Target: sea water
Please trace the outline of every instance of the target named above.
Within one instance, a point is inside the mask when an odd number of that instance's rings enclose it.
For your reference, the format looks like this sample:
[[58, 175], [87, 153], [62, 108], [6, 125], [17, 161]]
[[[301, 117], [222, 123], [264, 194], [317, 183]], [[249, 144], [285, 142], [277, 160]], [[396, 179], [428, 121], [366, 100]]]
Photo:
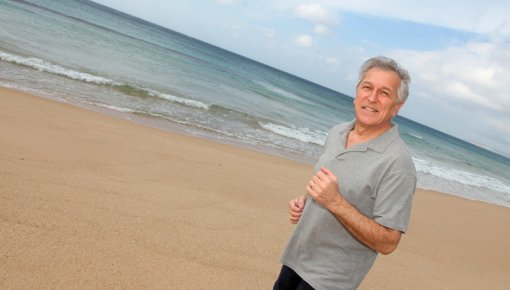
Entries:
[[[314, 162], [320, 155], [328, 130], [335, 124], [353, 119], [352, 97], [321, 86], [279, 70], [179, 33], [85, 0], [50, 0], [12, 1], [0, 0], [0, 86], [13, 88], [92, 108], [111, 110], [131, 117], [136, 120], [155, 120], [159, 126], [181, 130], [186, 133], [223, 142], [235, 144], [306, 162]], [[510, 159], [402, 117], [393, 120], [398, 124], [402, 137], [410, 147], [418, 173], [418, 186], [464, 197], [510, 207]]]

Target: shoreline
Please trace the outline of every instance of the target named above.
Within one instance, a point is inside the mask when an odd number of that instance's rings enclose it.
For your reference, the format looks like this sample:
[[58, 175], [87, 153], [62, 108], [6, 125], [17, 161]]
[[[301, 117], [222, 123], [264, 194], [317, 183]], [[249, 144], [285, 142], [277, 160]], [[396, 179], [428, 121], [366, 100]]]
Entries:
[[[287, 218], [287, 201], [303, 192], [311, 172], [313, 166], [260, 152], [155, 128], [78, 106], [0, 87], [1, 140], [2, 152], [0, 222], [1, 245], [0, 288], [83, 288], [266, 289], [271, 287], [280, 267], [279, 258], [293, 229]], [[506, 270], [510, 268], [510, 254], [506, 250], [510, 234], [504, 230], [510, 221], [510, 208], [436, 192], [419, 189], [416, 193], [409, 233], [404, 236], [396, 252], [388, 256], [380, 256], [359, 289], [457, 289], [476, 288], [502, 289], [510, 283]]]
[[185, 135], [190, 137], [208, 140], [212, 142], [247, 150], [254, 151], [264, 154], [286, 159], [300, 163], [312, 165], [316, 162], [310, 158], [304, 159], [296, 153], [282, 151], [275, 149], [233, 141], [232, 140], [219, 138], [212, 135], [200, 134], [189, 132], [186, 129], [179, 125], [157, 117], [135, 113], [128, 112], [124, 112], [110, 108], [86, 103], [68, 101], [68, 100], [54, 98], [50, 96], [39, 95], [31, 92], [27, 92], [20, 89], [4, 87], [0, 86], [0, 89], [4, 89], [13, 90], [21, 93], [28, 94], [48, 100], [71, 105], [91, 111], [134, 123], [137, 124], [161, 130], [166, 132]]
[[[221, 138], [205, 133], [198, 133], [191, 131], [187, 131], [186, 127], [154, 116], [128, 112], [124, 112], [110, 108], [87, 103], [70, 101], [65, 99], [61, 99], [46, 95], [40, 95], [15, 88], [9, 88], [0, 86], [0, 89], [7, 89], [16, 91], [22, 93], [30, 94], [34, 96], [43, 98], [48, 100], [71, 105], [91, 111], [120, 119], [144, 126], [146, 126], [167, 132], [207, 140], [216, 143], [261, 153], [308, 165], [312, 165], [317, 161], [310, 158], [304, 158], [295, 153], [275, 149], [267, 147], [243, 143], [238, 141]], [[435, 191], [469, 200], [510, 208], [510, 206], [505, 204], [500, 200], [495, 200], [489, 201], [469, 196], [464, 193], [453, 190], [448, 190], [442, 191], [437, 189], [430, 185], [431, 180], [424, 187], [417, 186], [418, 189], [429, 191]]]

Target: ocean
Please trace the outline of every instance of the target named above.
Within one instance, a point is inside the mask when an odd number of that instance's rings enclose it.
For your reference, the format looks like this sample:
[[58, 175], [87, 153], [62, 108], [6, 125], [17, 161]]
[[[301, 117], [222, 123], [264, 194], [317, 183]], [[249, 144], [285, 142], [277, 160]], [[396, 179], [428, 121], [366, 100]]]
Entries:
[[[353, 119], [352, 97], [179, 33], [85, 0], [46, 0], [14, 1], [0, 0], [0, 85], [119, 116], [130, 120], [221, 142], [245, 147], [312, 164], [320, 155], [328, 130], [335, 124]], [[410, 147], [418, 174], [418, 187], [435, 190], [466, 198], [510, 207], [510, 159], [400, 116], [393, 119], [398, 125], [402, 137]]]

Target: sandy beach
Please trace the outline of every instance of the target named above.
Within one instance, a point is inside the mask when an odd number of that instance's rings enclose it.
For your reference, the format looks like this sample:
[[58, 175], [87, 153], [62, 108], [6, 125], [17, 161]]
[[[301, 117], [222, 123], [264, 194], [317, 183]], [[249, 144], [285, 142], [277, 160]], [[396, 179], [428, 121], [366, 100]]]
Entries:
[[[122, 119], [0, 87], [0, 185], [0, 289], [86, 288], [91, 289], [271, 289], [280, 267], [279, 258], [293, 229], [287, 218], [287, 200], [304, 193], [304, 187], [312, 173], [312, 166], [266, 154], [141, 125]], [[510, 282], [510, 230], [510, 208], [460, 198], [436, 192], [417, 190], [410, 227], [394, 254], [380, 257], [359, 289], [508, 289]]]

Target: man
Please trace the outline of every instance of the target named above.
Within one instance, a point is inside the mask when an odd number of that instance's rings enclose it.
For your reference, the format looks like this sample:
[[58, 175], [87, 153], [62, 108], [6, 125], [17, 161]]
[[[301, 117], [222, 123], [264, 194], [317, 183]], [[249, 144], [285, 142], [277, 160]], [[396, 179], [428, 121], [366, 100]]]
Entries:
[[332, 127], [325, 144], [324, 152], [315, 166], [315, 174], [306, 187], [307, 195], [289, 201], [290, 221], [298, 224], [281, 258], [282, 270], [273, 289], [356, 289], [371, 267], [378, 253], [388, 254], [395, 250], [402, 234], [407, 230], [412, 200], [416, 186], [416, 173], [408, 148], [399, 136], [397, 125], [392, 123], [392, 119], [403, 105], [407, 98], [410, 79], [408, 73], [393, 60], [385, 57], [376, 57], [368, 60], [361, 66], [354, 104], [355, 120]]

